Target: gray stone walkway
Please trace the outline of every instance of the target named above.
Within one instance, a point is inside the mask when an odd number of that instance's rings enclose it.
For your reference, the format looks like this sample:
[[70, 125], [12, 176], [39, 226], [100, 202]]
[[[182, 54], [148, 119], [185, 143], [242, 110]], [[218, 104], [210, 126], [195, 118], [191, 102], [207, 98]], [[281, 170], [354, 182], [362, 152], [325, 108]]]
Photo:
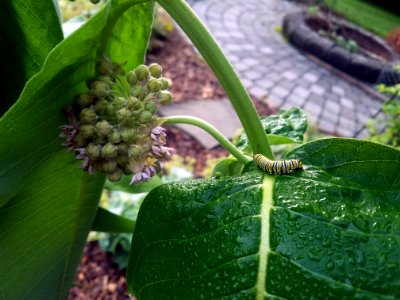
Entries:
[[190, 0], [189, 3], [216, 39], [238, 73], [243, 83], [251, 94], [265, 101], [274, 108], [286, 108], [294, 106], [301, 106], [309, 116], [310, 123], [315, 125], [324, 132], [350, 137], [354, 136], [367, 121], [378, 112], [382, 102], [378, 97], [351, 83], [342, 76], [336, 74], [309, 59], [287, 43], [279, 32], [284, 14], [300, 9], [290, 2], [279, 0], [249, 0], [245, 1], [233, 0]]

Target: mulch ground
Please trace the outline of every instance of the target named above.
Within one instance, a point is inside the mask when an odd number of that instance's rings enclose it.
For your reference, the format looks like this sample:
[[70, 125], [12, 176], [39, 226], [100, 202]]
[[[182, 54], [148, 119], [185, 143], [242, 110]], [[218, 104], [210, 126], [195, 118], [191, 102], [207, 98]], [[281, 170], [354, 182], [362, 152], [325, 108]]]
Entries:
[[[147, 57], [147, 64], [154, 62], [160, 63], [163, 67], [163, 75], [173, 81], [170, 90], [174, 97], [174, 102], [181, 102], [187, 100], [207, 99], [211, 101], [218, 101], [226, 96], [215, 77], [209, 68], [193, 49], [186, 39], [182, 37], [178, 30], [174, 29], [169, 35], [167, 39], [157, 39]], [[70, 292], [69, 300], [117, 300], [136, 299], [129, 297], [127, 291], [124, 270], [118, 270], [117, 266], [111, 262], [109, 254], [103, 252], [95, 242], [91, 242], [86, 245], [82, 259], [76, 274], [74, 285]], [[168, 134], [167, 138], [168, 146], [175, 149], [175, 153], [185, 158], [195, 159], [194, 172], [196, 177], [200, 177], [206, 165], [207, 158], [227, 156], [227, 152], [221, 147], [208, 150], [190, 135], [172, 126], [168, 126]], [[265, 104], [256, 100], [254, 104], [261, 115], [266, 115], [272, 112]]]
[[118, 267], [111, 260], [111, 254], [103, 252], [96, 242], [89, 242], [86, 246], [79, 266], [76, 273], [74, 285], [70, 291], [69, 300], [123, 300], [136, 299], [128, 295], [125, 277], [125, 272], [118, 269]]

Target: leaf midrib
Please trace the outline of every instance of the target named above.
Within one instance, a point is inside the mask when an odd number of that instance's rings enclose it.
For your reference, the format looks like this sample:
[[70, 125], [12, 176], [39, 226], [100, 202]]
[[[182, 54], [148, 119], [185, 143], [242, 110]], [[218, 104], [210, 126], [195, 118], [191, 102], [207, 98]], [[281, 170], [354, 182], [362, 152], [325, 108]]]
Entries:
[[275, 184], [276, 176], [264, 176], [263, 187], [263, 193], [261, 209], [260, 213], [261, 221], [261, 235], [260, 239], [259, 262], [258, 273], [256, 285], [256, 291], [257, 289], [256, 298], [258, 300], [263, 300], [266, 293], [267, 293], [265, 284], [266, 282], [266, 276], [268, 260], [268, 253], [271, 251], [270, 246], [270, 236], [269, 232], [270, 228], [270, 212], [273, 206], [273, 189]]

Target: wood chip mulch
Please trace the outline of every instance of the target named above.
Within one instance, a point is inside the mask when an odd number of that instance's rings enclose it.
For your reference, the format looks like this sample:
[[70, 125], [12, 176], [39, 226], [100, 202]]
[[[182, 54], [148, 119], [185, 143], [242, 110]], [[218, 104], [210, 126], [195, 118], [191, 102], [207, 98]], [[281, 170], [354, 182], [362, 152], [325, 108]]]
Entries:
[[110, 254], [102, 251], [96, 242], [89, 242], [86, 246], [76, 273], [74, 285], [70, 291], [69, 300], [132, 300], [136, 298], [128, 296], [125, 276], [125, 272], [118, 269], [118, 268], [111, 260]]
[[[226, 97], [214, 75], [209, 68], [193, 49], [186, 39], [181, 36], [178, 30], [174, 29], [169, 35], [168, 39], [157, 40], [153, 49], [148, 55], [146, 63], [156, 62], [162, 64], [164, 71], [164, 76], [171, 79], [173, 83], [170, 89], [174, 96], [174, 102], [181, 102], [187, 100], [207, 99], [216, 101]], [[86, 245], [82, 259], [76, 274], [74, 285], [70, 291], [69, 300], [119, 300], [136, 299], [128, 296], [124, 271], [119, 270], [110, 260], [110, 255], [103, 252], [95, 242], [91, 242]], [[168, 146], [174, 148], [176, 153], [183, 157], [195, 158], [194, 173], [195, 177], [200, 177], [206, 165], [207, 158], [227, 156], [227, 152], [221, 147], [208, 150], [190, 135], [172, 126], [168, 126]], [[272, 110], [260, 101], [254, 101], [255, 106], [261, 115], [271, 114]]]

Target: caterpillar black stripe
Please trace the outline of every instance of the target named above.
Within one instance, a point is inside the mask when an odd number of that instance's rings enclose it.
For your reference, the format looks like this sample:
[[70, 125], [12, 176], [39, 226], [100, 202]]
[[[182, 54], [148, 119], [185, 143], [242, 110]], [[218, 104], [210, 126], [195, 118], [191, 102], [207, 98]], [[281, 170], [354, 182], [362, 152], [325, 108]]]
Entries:
[[254, 160], [257, 166], [261, 169], [272, 174], [279, 174], [277, 175], [291, 173], [296, 169], [302, 169], [303, 165], [301, 161], [299, 160], [294, 159], [286, 160], [278, 160], [276, 161], [270, 160], [264, 156], [260, 154], [255, 154], [254, 156]]

